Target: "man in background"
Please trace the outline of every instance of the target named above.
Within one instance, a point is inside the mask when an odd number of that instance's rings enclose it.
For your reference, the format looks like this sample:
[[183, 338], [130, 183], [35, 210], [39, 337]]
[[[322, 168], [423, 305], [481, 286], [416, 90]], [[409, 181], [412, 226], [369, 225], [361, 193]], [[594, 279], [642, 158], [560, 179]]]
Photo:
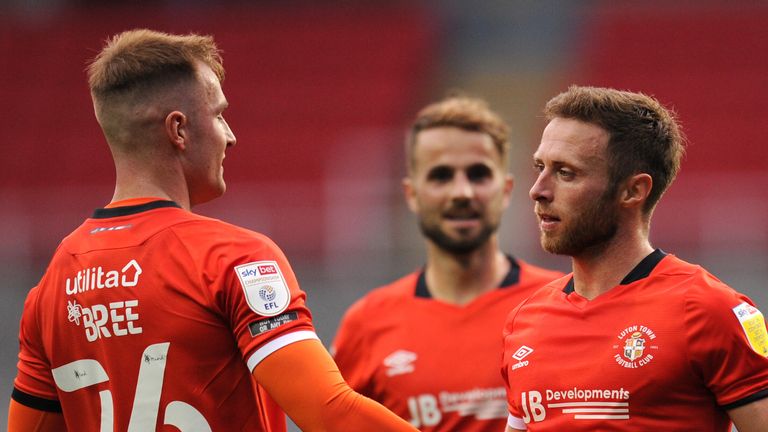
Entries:
[[147, 30], [133, 30], [113, 37], [88, 68], [95, 113], [111, 150], [116, 168], [116, 188], [110, 204], [101, 209], [61, 242], [43, 278], [27, 297], [20, 327], [19, 366], [9, 410], [9, 431], [22, 431], [286, 431], [284, 411], [305, 431], [414, 430], [410, 425], [380, 405], [351, 391], [316, 335], [304, 295], [284, 254], [269, 238], [254, 232], [189, 212], [191, 207], [224, 194], [223, 163], [226, 151], [236, 143], [235, 136], [222, 115], [228, 104], [220, 86], [224, 73], [219, 52], [211, 37], [195, 35], [178, 36]]
[[503, 366], [509, 401], [508, 431], [674, 431], [727, 432], [732, 419], [740, 432], [768, 431], [768, 337], [764, 317], [750, 299], [732, 289], [704, 270], [650, 245], [649, 234], [651, 215], [658, 201], [677, 174], [684, 144], [674, 115], [654, 99], [642, 94], [609, 89], [576, 86], [550, 100], [544, 109], [548, 122], [533, 160], [539, 174], [530, 192], [539, 222], [543, 249], [553, 253], [572, 257], [573, 272], [538, 291], [510, 314], [505, 327]]
[[509, 204], [514, 181], [508, 172], [510, 143], [508, 126], [481, 100], [464, 97], [450, 97], [421, 110], [411, 128], [406, 144], [407, 174], [403, 186], [407, 204], [417, 217], [425, 240], [427, 260], [424, 267], [384, 287], [374, 290], [352, 306], [342, 320], [332, 351], [342, 373], [353, 388], [380, 402], [423, 431], [499, 431], [504, 429], [506, 414], [504, 386], [498, 368], [503, 321], [509, 311], [534, 291], [562, 274], [533, 266], [504, 253], [499, 246], [498, 229], [502, 214]]

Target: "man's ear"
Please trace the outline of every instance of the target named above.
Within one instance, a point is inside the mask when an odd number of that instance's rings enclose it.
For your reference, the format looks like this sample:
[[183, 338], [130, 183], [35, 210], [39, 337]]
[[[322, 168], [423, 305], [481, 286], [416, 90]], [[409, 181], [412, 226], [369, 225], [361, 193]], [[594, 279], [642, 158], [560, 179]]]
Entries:
[[621, 204], [625, 207], [633, 207], [638, 206], [642, 207], [650, 194], [652, 189], [653, 183], [652, 177], [646, 173], [640, 173], [632, 176], [627, 180], [621, 193]]
[[415, 192], [412, 180], [409, 176], [402, 179], [402, 186], [405, 199], [407, 204], [409, 208], [412, 212], [417, 213], [418, 211], [418, 202], [415, 196]]
[[514, 177], [510, 174], [506, 174], [504, 180], [503, 195], [504, 193], [503, 203], [505, 209], [509, 204], [511, 199], [511, 195], [514, 187]]
[[186, 150], [187, 140], [187, 131], [186, 129], [187, 119], [186, 115], [179, 111], [172, 111], [166, 116], [164, 125], [165, 132], [171, 144], [178, 150]]

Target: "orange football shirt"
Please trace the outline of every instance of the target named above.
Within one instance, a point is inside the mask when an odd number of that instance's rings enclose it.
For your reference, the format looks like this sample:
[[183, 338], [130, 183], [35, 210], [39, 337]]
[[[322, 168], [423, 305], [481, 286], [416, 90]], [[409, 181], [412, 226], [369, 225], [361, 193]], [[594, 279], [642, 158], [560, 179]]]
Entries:
[[101, 209], [61, 242], [40, 283], [30, 291], [24, 307], [20, 332], [20, 352], [13, 398], [20, 403], [42, 410], [62, 410], [69, 430], [105, 430], [152, 431], [220, 430], [285, 431], [285, 416], [252, 379], [251, 370], [269, 354], [294, 341], [317, 338], [298, 282], [285, 256], [271, 240], [261, 234], [183, 210], [171, 201], [153, 201], [143, 204]]
[[572, 274], [557, 280], [535, 294], [509, 315], [504, 332], [505, 349], [502, 368], [508, 390], [509, 426], [534, 432], [561, 431], [644, 431], [671, 430], [730, 432], [730, 419], [725, 411], [768, 396], [768, 336], [763, 316], [750, 299], [732, 289], [701, 268], [657, 250], [642, 261], [619, 285], [589, 301], [573, 291]]
[[506, 315], [525, 298], [562, 274], [533, 266], [510, 258], [511, 270], [499, 288], [485, 293], [470, 303], [460, 307], [432, 299], [426, 285], [423, 272], [416, 272], [371, 292], [351, 306], [342, 320], [332, 350], [343, 375], [353, 389], [381, 403], [422, 431], [500, 432], [504, 430], [507, 417], [504, 386], [498, 366], [502, 348], [501, 332]]

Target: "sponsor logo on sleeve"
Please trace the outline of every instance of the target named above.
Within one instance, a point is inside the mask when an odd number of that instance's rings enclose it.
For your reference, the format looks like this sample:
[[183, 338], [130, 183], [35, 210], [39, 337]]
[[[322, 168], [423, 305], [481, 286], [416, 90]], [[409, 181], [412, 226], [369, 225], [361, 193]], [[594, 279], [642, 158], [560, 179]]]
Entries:
[[746, 335], [752, 349], [759, 354], [768, 358], [768, 332], [766, 328], [765, 320], [763, 314], [755, 307], [745, 302], [743, 302], [732, 309], [739, 321]]
[[257, 321], [249, 324], [249, 330], [252, 336], [255, 337], [266, 332], [273, 330], [281, 326], [298, 319], [298, 312], [292, 311], [271, 318]]
[[287, 308], [290, 301], [290, 291], [279, 267], [276, 261], [258, 261], [240, 265], [234, 268], [245, 295], [246, 300], [251, 310], [263, 316], [275, 316], [281, 313]]

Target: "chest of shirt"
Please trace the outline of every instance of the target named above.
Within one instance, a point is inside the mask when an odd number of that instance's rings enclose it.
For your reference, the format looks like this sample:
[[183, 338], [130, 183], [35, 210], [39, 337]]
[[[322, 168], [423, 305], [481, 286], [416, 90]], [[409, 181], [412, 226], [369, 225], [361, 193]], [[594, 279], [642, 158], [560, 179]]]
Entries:
[[394, 319], [382, 325], [376, 332], [370, 335], [370, 357], [376, 382], [383, 383], [390, 391], [413, 393], [443, 389], [454, 389], [489, 385], [500, 386], [499, 361], [503, 345], [502, 331], [504, 319], [509, 309], [502, 307], [495, 307], [470, 313], [466, 311], [444, 311], [438, 313], [411, 308], [409, 317], [405, 319]]
[[376, 321], [376, 329], [368, 334], [369, 351], [368, 370], [371, 396], [424, 430], [480, 430], [477, 426], [502, 428], [506, 413], [505, 389], [498, 369], [503, 345], [502, 330], [505, 317], [516, 305], [504, 300], [498, 304], [492, 302], [463, 309], [430, 301], [415, 301], [404, 304], [398, 314], [384, 317]]
[[563, 303], [522, 311], [515, 319], [512, 331], [505, 339], [504, 369], [509, 381], [510, 400], [522, 408], [522, 417], [528, 422], [544, 422], [565, 425], [587, 425], [591, 427], [616, 427], [620, 425], [652, 425], [675, 417], [677, 412], [685, 411], [696, 417], [689, 406], [709, 412], [716, 410], [714, 398], [706, 389], [691, 362], [686, 340], [689, 323], [685, 320], [682, 303], [671, 300], [635, 297], [629, 301], [610, 301], [579, 308]]

